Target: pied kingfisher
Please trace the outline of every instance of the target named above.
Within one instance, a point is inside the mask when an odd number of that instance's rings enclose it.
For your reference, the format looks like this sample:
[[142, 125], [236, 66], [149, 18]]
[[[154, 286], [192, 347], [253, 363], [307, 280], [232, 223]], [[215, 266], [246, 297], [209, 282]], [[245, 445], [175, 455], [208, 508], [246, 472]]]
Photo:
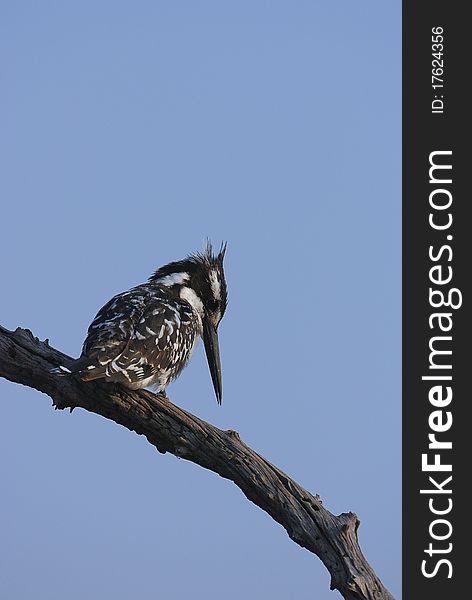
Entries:
[[84, 381], [99, 379], [120, 383], [131, 389], [138, 389], [153, 385], [157, 392], [163, 393], [170, 382], [177, 378], [188, 362], [200, 336], [202, 336], [217, 401], [221, 405], [222, 395], [222, 382], [217, 329], [227, 307], [227, 290], [223, 267], [226, 244], [222, 244], [218, 254], [214, 255], [209, 241], [203, 253], [192, 254], [183, 260], [170, 263], [158, 269], [147, 282], [115, 296], [102, 307], [89, 327], [80, 358], [51, 370], [56, 374], [63, 375], [76, 374]]

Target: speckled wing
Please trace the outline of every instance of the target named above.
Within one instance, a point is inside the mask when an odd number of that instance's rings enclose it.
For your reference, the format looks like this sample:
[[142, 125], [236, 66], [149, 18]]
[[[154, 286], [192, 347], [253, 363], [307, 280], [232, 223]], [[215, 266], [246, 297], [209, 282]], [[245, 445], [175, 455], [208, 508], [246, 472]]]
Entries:
[[186, 302], [169, 298], [158, 292], [147, 293], [143, 290], [135, 290], [134, 293], [120, 294], [103, 307], [90, 327], [88, 336], [84, 344], [83, 355], [96, 358], [82, 373], [83, 379], [88, 380], [104, 377], [110, 380], [122, 383], [132, 388], [139, 388], [154, 384], [160, 389], [164, 389], [170, 381], [176, 377], [188, 361], [198, 336], [198, 322], [192, 309]]
[[145, 310], [151, 294], [142, 286], [117, 295], [101, 308], [89, 327], [83, 346], [80, 362], [87, 358], [89, 376], [83, 379], [93, 379], [104, 375], [105, 367], [119, 356], [128, 345], [139, 322]]

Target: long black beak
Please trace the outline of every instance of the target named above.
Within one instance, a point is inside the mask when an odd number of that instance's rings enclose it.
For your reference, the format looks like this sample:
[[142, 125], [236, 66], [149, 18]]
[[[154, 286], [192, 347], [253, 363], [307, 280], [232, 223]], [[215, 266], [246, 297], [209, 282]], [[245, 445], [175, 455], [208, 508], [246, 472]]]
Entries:
[[218, 338], [216, 330], [208, 317], [205, 317], [203, 321], [203, 339], [208, 363], [214, 388], [216, 397], [218, 404], [221, 404], [222, 400], [222, 382], [220, 358]]

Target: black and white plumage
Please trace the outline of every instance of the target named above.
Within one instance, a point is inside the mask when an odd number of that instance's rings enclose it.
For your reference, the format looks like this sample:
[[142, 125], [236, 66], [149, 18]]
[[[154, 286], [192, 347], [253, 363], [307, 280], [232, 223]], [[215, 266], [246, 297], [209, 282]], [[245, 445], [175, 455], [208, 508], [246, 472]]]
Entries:
[[227, 301], [227, 290], [223, 267], [226, 245], [222, 245], [218, 254], [213, 253], [209, 242], [204, 253], [192, 254], [184, 260], [167, 264], [156, 271], [147, 282], [115, 296], [102, 307], [89, 327], [80, 358], [67, 365], [61, 365], [51, 371], [61, 375], [77, 374], [85, 381], [97, 379], [120, 383], [131, 389], [137, 389], [152, 386], [159, 392], [164, 392], [169, 383], [177, 377], [188, 362], [199, 338], [203, 338], [217, 401], [221, 403], [222, 395], [221, 372], [217, 329], [226, 309]]

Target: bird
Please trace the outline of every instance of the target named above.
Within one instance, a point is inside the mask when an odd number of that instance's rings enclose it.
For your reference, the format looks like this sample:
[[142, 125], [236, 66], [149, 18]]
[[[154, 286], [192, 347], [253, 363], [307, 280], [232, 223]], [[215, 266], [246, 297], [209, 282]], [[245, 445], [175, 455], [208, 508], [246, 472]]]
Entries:
[[52, 373], [63, 376], [77, 375], [84, 381], [100, 380], [121, 384], [133, 390], [151, 387], [158, 393], [166, 397], [166, 387], [180, 375], [190, 358], [198, 341], [202, 337], [217, 403], [222, 403], [222, 381], [219, 345], [217, 330], [227, 308], [227, 288], [223, 264], [227, 243], [222, 243], [218, 253], [213, 253], [212, 244], [208, 241], [204, 251], [188, 255], [185, 259], [169, 263], [157, 269], [146, 282], [114, 296], [99, 311], [90, 325], [83, 346], [81, 356], [69, 363], [51, 369]]

